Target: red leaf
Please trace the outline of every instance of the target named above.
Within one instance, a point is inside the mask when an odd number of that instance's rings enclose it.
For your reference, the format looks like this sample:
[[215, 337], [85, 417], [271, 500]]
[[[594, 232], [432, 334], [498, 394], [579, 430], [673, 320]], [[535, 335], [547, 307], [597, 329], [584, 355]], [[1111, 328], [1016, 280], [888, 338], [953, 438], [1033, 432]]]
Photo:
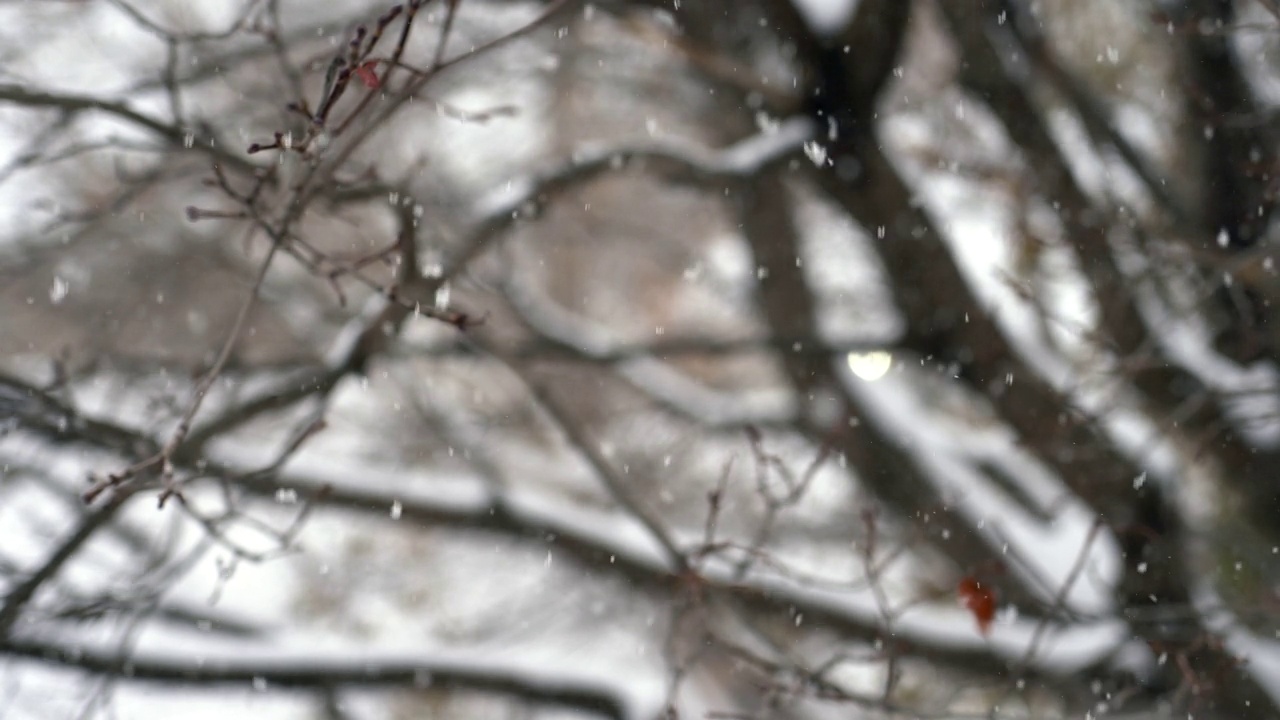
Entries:
[[381, 81], [376, 72], [378, 61], [367, 61], [356, 67], [354, 71], [355, 76], [361, 80], [365, 86], [371, 89], [378, 89], [381, 85]]
[[980, 634], [987, 635], [995, 615], [997, 604], [995, 593], [972, 576], [966, 576], [959, 581], [956, 592], [961, 604], [975, 617]]

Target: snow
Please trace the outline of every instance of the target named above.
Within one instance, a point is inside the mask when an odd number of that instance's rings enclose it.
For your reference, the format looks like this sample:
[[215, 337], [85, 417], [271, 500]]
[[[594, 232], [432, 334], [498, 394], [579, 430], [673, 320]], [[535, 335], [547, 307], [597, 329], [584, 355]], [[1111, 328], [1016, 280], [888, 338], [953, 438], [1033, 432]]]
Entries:
[[[894, 615], [892, 636], [908, 643], [915, 642], [955, 652], [992, 650], [1015, 666], [1022, 665], [1053, 675], [1068, 676], [1102, 660], [1130, 637], [1125, 622], [1115, 619], [1056, 626], [1009, 617], [997, 619], [986, 638], [980, 633], [970, 613], [962, 608], [943, 608], [931, 604], [902, 608]], [[873, 590], [832, 590], [812, 585], [800, 585], [786, 578], [755, 573], [748, 579], [752, 587], [767, 593], [778, 593], [794, 599], [799, 607], [809, 608], [827, 615], [848, 618], [860, 625], [875, 626], [882, 622], [883, 614]]]
[[[246, 507], [253, 516], [281, 528], [306, 500], [328, 485], [345, 509], [320, 511], [302, 535], [303, 556], [262, 563], [240, 562], [229, 579], [216, 572], [230, 555], [215, 545], [184, 571], [163, 600], [232, 617], [265, 631], [250, 641], [165, 623], [147, 624], [137, 638], [134, 664], [241, 668], [235, 682], [297, 668], [338, 674], [378, 667], [426, 673], [501, 673], [537, 687], [572, 682], [623, 698], [629, 717], [655, 717], [666, 681], [652, 639], [586, 617], [572, 637], [516, 643], [501, 633], [467, 648], [449, 641], [450, 614], [503, 606], [494, 599], [568, 581], [558, 566], [564, 545], [592, 547], [622, 569], [658, 578], [672, 571], [663, 546], [636, 517], [600, 501], [598, 495], [549, 489], [547, 479], [584, 481], [582, 469], [568, 467], [564, 455], [512, 443], [499, 451], [521, 469], [512, 482], [500, 483], [467, 469], [413, 466], [374, 457], [384, 426], [365, 419], [386, 416], [387, 397], [366, 379], [349, 378], [336, 388], [329, 409], [345, 432], [323, 435], [287, 463], [280, 479]], [[838, 361], [844, 387], [904, 446], [945, 498], [1019, 559], [1010, 566], [1052, 603], [1069, 581], [1062, 603], [1087, 618], [1110, 615], [1120, 562], [1114, 536], [1097, 530], [1095, 516], [1003, 428], [962, 424], [925, 405], [917, 373], [885, 350]], [[925, 205], [945, 221], [949, 244], [979, 297], [1030, 364], [1088, 411], [1105, 412], [1108, 430], [1157, 477], [1173, 475], [1180, 457], [1127, 397], [1103, 383], [1109, 360], [1081, 361], [1096, 317], [1076, 268], [1059, 261], [1050, 298], [1062, 352], [1043, 341], [1034, 314], [1006, 282], [1014, 272], [1008, 206], [969, 183], [912, 170]], [[901, 639], [959, 652], [992, 652], [1011, 663], [1066, 676], [1122, 651], [1139, 668], [1152, 660], [1128, 644], [1130, 633], [1117, 618], [1047, 627], [1006, 612], [984, 638], [966, 610], [932, 602], [902, 609], [891, 629]], [[353, 539], [374, 535], [374, 523], [444, 556], [437, 571], [451, 597], [427, 611], [408, 610], [380, 595], [375, 582], [402, 582], [416, 556], [406, 553], [363, 561], [369, 586], [349, 588], [347, 613], [368, 624], [358, 629], [319, 626], [298, 614], [311, 568], [326, 578], [328, 560]], [[6, 460], [40, 462], [53, 485], [6, 479], [0, 509], [7, 561], [34, 568], [79, 517], [73, 496], [87, 472], [117, 465], [98, 454], [53, 453], [21, 437], [0, 441]], [[803, 264], [821, 302], [820, 327], [830, 341], [887, 329], [884, 293], [865, 290], [875, 279], [874, 259], [852, 227], [836, 227], [816, 204], [801, 209], [806, 231]], [[781, 389], [712, 389], [656, 358], [618, 362], [620, 375], [645, 392], [709, 426], [794, 421], [797, 404]], [[666, 138], [631, 149], [584, 145], [570, 160], [580, 166], [614, 167], [629, 155], [681, 162], [695, 173], [741, 178], [805, 145], [815, 130], [807, 120], [792, 118], [719, 152]], [[1240, 418], [1279, 414], [1274, 371], [1261, 367], [1241, 368], [1210, 352], [1204, 328], [1164, 314], [1152, 296], [1140, 297], [1170, 355], [1218, 391], [1267, 396], [1235, 405]], [[741, 578], [736, 565], [712, 560], [704, 579], [727, 590], [757, 594], [873, 630], [885, 620], [875, 592], [801, 582], [760, 565]], [[126, 683], [116, 693], [122, 715], [224, 718], [229, 710], [271, 718], [311, 717], [314, 699], [261, 691], [249, 683], [211, 698]], [[507, 165], [526, 167], [543, 148], [539, 126], [528, 117], [456, 128], [455, 148], [437, 161], [452, 182], [487, 188]], [[627, 333], [531, 298], [531, 320], [544, 335], [596, 358], [627, 348]], [[58, 578], [57, 591], [88, 593], [121, 583], [116, 571], [137, 561], [125, 542], [103, 538]], [[158, 376], [122, 402], [105, 383], [74, 388], [79, 406], [146, 427], [156, 415], [141, 399], [183, 385]], [[486, 521], [541, 533], [522, 555], [488, 539], [465, 550], [430, 536], [432, 526], [485, 526]], [[530, 173], [501, 184], [476, 207], [478, 222], [504, 223], [529, 207], [542, 176]], [[141, 503], [123, 513], [129, 527], [156, 536], [174, 526], [173, 554], [198, 551], [203, 535], [189, 524]], [[275, 457], [266, 434], [212, 445], [214, 457], [235, 468], [259, 467]], [[339, 368], [387, 301], [375, 295], [342, 330], [325, 358], [326, 368]], [[61, 628], [39, 638], [90, 655], [112, 658], [119, 648], [106, 631]], [[856, 12], [856, 0], [796, 0], [808, 20], [826, 36], [835, 33]], [[1278, 644], [1237, 630], [1229, 637], [1260, 677], [1280, 677]], [[65, 704], [64, 675], [31, 662], [22, 664], [20, 684]], [[712, 270], [732, 282], [752, 273], [741, 248], [721, 241], [708, 254]], [[777, 554], [791, 566], [840, 583], [828, 547]], [[886, 124], [891, 145], [928, 140], [928, 128], [904, 117]], [[473, 110], [511, 99], [486, 90], [452, 93], [450, 102]], [[103, 45], [87, 48], [88, 57], [111, 57], [138, 40], [108, 28]], [[1103, 185], [1105, 169], [1084, 152], [1074, 154], [1090, 189]], [[845, 473], [832, 471], [816, 503], [837, 506]], [[1029, 508], [995, 483], [983, 468], [995, 468], [1018, 484]], [[78, 290], [78, 279], [58, 275], [49, 291], [54, 302]], [[92, 74], [63, 77], [68, 86], [98, 88], [111, 79]], [[192, 489], [193, 506], [212, 510], [221, 496]], [[1280, 443], [1280, 422], [1253, 430], [1256, 439]], [[697, 547], [700, 528], [673, 533], [680, 547]], [[536, 617], [516, 617], [517, 634], [543, 628]], [[1078, 127], [1059, 128], [1069, 143], [1081, 143]], [[539, 571], [528, 566], [532, 555], [546, 559]], [[509, 564], [519, 576], [492, 572]], [[97, 10], [76, 22], [99, 22]], [[1143, 137], [1153, 128], [1131, 123]], [[17, 222], [0, 214], [0, 228]]]
[[[1093, 519], [1079, 504], [1063, 506], [1050, 526], [1042, 526], [1025, 517], [1025, 513], [990, 489], [975, 473], [960, 474], [970, 497], [959, 499], [975, 513], [975, 520], [999, 518], [1001, 531], [1015, 546], [1037, 549], [1024, 559], [1042, 573], [1041, 583], [1058, 589], [1075, 560], [1088, 547], [1091, 567], [1082, 574], [1065, 597], [1067, 607], [1088, 614], [1104, 613], [1110, 606], [1110, 587], [1095, 585], [1095, 577], [1115, 577], [1114, 545], [1109, 539], [1087, 543]], [[568, 537], [616, 555], [622, 561], [661, 573], [666, 567], [662, 548], [633, 517], [612, 511], [585, 508], [557, 497], [517, 491], [505, 494], [500, 507], [528, 526], [547, 528], [548, 535]], [[344, 491], [361, 491], [401, 498], [406, 517], [436, 505], [444, 509], [483, 514], [493, 501], [481, 480], [430, 483], [453, 485], [445, 489], [424, 489], [420, 483], [406, 481], [405, 473], [339, 467], [330, 459], [290, 466], [290, 472], [306, 475], [308, 487], [327, 482]], [[703, 570], [709, 581], [745, 587], [840, 616], [869, 627], [877, 625], [881, 616], [875, 593], [869, 589], [857, 591], [825, 590], [759, 569], [745, 578], [736, 578], [734, 565], [712, 562]], [[1034, 662], [1037, 668], [1068, 674], [1074, 669], [1100, 660], [1126, 637], [1122, 622], [1109, 621], [1049, 629]], [[894, 626], [895, 634], [960, 649], [986, 647], [966, 611], [929, 605], [906, 610]], [[990, 641], [1009, 659], [1021, 658], [1038, 630], [1035, 622], [1008, 617], [997, 623]], [[959, 448], [955, 433], [945, 433], [908, 408], [895, 420], [939, 441], [942, 448]], [[1001, 439], [969, 436], [964, 446], [991, 455]], [[864, 383], [864, 387], [888, 388], [881, 399], [904, 396], [890, 387], [895, 381], [893, 375], [877, 383]], [[966, 466], [956, 457], [948, 464], [940, 459], [935, 467], [939, 478], [947, 471], [960, 472]], [[679, 541], [689, 547], [701, 540], [696, 532], [688, 532]], [[1040, 470], [1042, 485], [1051, 482]]]
[[563, 498], [516, 485], [498, 490], [486, 479], [472, 474], [445, 475], [438, 471], [415, 472], [397, 468], [380, 468], [363, 460], [345, 464], [340, 457], [306, 453], [290, 461], [278, 485], [314, 492], [324, 485], [332, 486], [336, 494], [362, 497], [367, 505], [391, 506], [394, 501], [400, 503], [402, 517], [437, 514], [480, 517], [499, 511], [523, 526], [545, 528], [548, 534], [569, 537], [606, 552], [629, 558], [632, 562], [659, 571], [667, 566], [665, 551], [634, 516], [611, 510], [593, 509]]
[[[339, 686], [346, 683], [404, 683], [408, 677], [416, 687], [428, 688], [435, 684], [452, 685], [456, 677], [491, 684], [497, 688], [514, 685], [551, 696], [563, 692], [591, 692], [621, 702], [624, 720], [656, 717], [663, 699], [662, 684], [633, 676], [623, 683], [617, 669], [592, 665], [544, 651], [507, 647], [498, 652], [479, 652], [440, 647], [426, 647], [419, 639], [400, 647], [372, 648], [365, 644], [319, 644], [312, 638], [275, 637], [269, 646], [242, 642], [220, 648], [218, 642], [196, 637], [185, 639], [182, 651], [174, 653], [172, 637], [152, 638], [139, 638], [129, 660], [128, 674], [139, 680], [157, 678], [180, 685], [185, 674], [195, 672], [224, 679], [222, 684], [248, 686], [257, 692], [290, 688], [301, 682], [316, 688], [327, 683], [303, 680], [308, 677], [328, 678], [327, 682]], [[117, 657], [115, 644], [57, 642], [46, 639], [41, 644], [57, 648], [77, 661], [91, 665], [115, 663]], [[14, 643], [20, 648], [28, 646], [20, 639]]]
[[[1086, 567], [1063, 598], [1065, 607], [1091, 616], [1112, 610], [1112, 585], [1119, 572], [1117, 548], [1112, 538], [1094, 540], [1095, 515], [1043, 466], [1016, 445], [1013, 435], [1004, 428], [958, 427], [921, 406], [913, 368], [900, 368], [871, 383], [845, 370], [846, 387], [885, 430], [906, 448], [928, 477], [937, 485], [940, 494], [970, 518], [973, 525], [987, 532], [994, 546], [1005, 542], [1018, 561], [1010, 564], [1012, 572], [1023, 573], [1029, 568], [1035, 574], [1026, 585], [1041, 590], [1043, 600], [1052, 604], [1083, 552], [1087, 556]], [[1046, 523], [999, 488], [977, 467], [978, 460], [996, 464], [1040, 505], [1040, 512], [1052, 511], [1052, 520]]]
[[1225, 407], [1241, 433], [1253, 443], [1269, 448], [1280, 446], [1280, 395], [1276, 391], [1280, 386], [1280, 375], [1272, 365], [1260, 362], [1248, 367], [1241, 366], [1213, 350], [1207, 328], [1194, 317], [1174, 315], [1156, 296], [1156, 289], [1144, 283], [1135, 294], [1142, 310], [1153, 326], [1161, 330], [1157, 335], [1163, 349], [1178, 365], [1190, 371], [1202, 384], [1228, 398]]

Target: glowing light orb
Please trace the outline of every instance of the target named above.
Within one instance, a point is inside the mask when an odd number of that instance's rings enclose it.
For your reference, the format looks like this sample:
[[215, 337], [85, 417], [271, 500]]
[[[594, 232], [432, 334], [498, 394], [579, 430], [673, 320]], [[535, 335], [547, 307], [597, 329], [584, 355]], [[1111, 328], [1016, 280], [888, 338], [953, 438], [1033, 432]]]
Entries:
[[861, 379], [867, 381], [874, 381], [883, 377], [890, 369], [892, 365], [892, 356], [889, 352], [877, 351], [863, 353], [849, 353], [847, 357], [847, 363], [852, 372]]

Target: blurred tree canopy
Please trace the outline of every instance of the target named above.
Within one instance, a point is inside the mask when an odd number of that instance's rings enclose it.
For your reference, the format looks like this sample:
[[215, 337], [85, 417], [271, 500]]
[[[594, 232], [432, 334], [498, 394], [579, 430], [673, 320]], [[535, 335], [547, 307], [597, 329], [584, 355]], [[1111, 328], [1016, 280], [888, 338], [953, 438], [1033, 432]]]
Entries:
[[90, 0], [0, 4], [4, 64], [0, 100], [0, 708], [5, 717], [423, 717], [810, 718], [1273, 718], [1280, 715], [1280, 342], [1274, 310], [1280, 5], [1273, 0], [736, 0], [416, 0], [405, 2]]

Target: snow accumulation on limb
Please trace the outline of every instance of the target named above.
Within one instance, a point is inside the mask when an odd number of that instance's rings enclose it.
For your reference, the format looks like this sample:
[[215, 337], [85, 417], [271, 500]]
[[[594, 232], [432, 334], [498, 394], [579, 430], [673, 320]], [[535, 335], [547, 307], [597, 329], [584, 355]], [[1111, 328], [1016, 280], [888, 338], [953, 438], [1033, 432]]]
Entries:
[[117, 648], [84, 642], [12, 638], [0, 643], [0, 653], [138, 682], [156, 682], [171, 685], [242, 685], [260, 688], [306, 689], [347, 685], [455, 689], [490, 692], [532, 703], [576, 709], [623, 720], [653, 717], [656, 710], [651, 703], [628, 687], [548, 662], [547, 658], [512, 658], [509, 652], [501, 657], [443, 650], [424, 652], [376, 653], [362, 647], [335, 649], [237, 646], [233, 652], [219, 651], [205, 653], [195, 650], [181, 654], [145, 649], [121, 656]]

